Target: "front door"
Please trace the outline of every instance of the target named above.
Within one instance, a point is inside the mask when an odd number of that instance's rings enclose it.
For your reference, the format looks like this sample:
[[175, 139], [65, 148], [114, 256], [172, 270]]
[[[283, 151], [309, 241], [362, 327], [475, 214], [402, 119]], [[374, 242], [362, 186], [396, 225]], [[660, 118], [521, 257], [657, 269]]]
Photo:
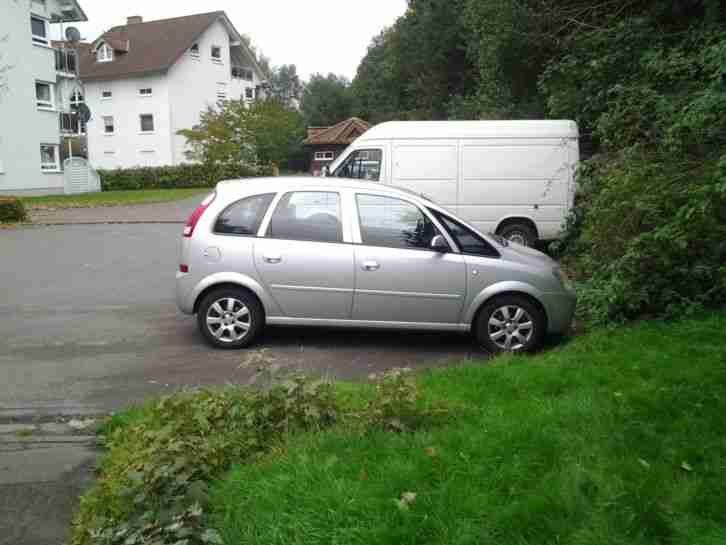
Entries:
[[317, 191], [299, 191], [288, 193], [282, 196], [272, 216], [264, 238], [256, 239], [254, 251], [255, 265], [269, 292], [278, 304], [286, 317], [332, 319], [350, 319], [354, 280], [354, 254], [352, 245], [343, 243], [340, 196], [337, 192]]
[[429, 323], [458, 323], [466, 292], [466, 266], [462, 255], [430, 250], [431, 239], [439, 232], [429, 216], [416, 205], [401, 199], [376, 194], [356, 194], [356, 198], [362, 244], [355, 247], [356, 280], [353, 307], [353, 320]]

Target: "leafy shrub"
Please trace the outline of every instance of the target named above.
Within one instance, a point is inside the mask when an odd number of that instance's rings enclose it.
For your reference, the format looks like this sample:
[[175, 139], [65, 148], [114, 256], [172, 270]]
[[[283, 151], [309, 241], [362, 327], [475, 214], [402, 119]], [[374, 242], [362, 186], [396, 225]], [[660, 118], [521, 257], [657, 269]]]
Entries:
[[417, 405], [418, 391], [415, 380], [409, 368], [395, 368], [379, 375], [374, 374], [369, 377], [376, 382], [375, 389], [375, 396], [369, 402], [364, 413], [368, 423], [395, 431], [404, 431], [414, 427], [416, 422], [422, 415]]
[[20, 199], [13, 197], [0, 197], [0, 223], [4, 223], [24, 221], [27, 217], [25, 207]]
[[216, 164], [211, 165], [198, 163], [174, 166], [148, 167], [108, 170], [100, 170], [102, 191], [123, 190], [160, 189], [202, 187], [212, 186], [222, 180], [268, 175], [272, 173], [270, 167], [257, 167], [242, 165]]

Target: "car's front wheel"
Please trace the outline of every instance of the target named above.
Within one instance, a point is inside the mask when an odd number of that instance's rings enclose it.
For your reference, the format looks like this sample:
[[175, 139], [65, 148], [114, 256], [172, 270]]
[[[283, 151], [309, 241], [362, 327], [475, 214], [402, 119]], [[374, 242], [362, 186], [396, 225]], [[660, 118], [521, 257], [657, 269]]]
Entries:
[[478, 342], [484, 349], [491, 353], [512, 352], [531, 352], [540, 346], [544, 338], [546, 330], [546, 318], [542, 311], [533, 303], [525, 297], [513, 294], [496, 297], [486, 303], [479, 313], [475, 326], [475, 335]]
[[229, 349], [243, 348], [251, 344], [260, 334], [264, 325], [264, 312], [259, 302], [255, 296], [243, 289], [233, 288], [223, 288], [213, 291], [206, 295], [200, 303], [197, 316], [199, 328], [206, 340], [213, 346], [218, 348]]

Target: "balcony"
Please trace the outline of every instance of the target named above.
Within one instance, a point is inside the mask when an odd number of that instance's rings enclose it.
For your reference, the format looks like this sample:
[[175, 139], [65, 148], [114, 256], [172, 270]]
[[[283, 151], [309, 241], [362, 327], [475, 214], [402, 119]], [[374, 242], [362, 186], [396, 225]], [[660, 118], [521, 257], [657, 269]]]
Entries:
[[231, 66], [231, 74], [232, 78], [245, 80], [246, 81], [253, 81], [253, 73], [252, 69], [240, 66]]
[[55, 68], [57, 72], [75, 77], [78, 75], [78, 63], [76, 51], [71, 49], [59, 49], [54, 49], [55, 57]]
[[85, 124], [81, 122], [77, 113], [75, 111], [70, 113], [59, 113], [59, 127], [61, 134], [68, 136], [73, 135], [81, 135], [85, 134]]

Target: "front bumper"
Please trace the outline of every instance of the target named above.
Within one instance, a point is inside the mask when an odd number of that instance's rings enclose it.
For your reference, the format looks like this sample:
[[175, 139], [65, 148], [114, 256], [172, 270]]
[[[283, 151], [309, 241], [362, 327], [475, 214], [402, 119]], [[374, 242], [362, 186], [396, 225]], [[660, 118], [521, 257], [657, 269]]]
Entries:
[[541, 300], [547, 313], [548, 323], [548, 333], [553, 334], [564, 334], [570, 329], [574, 316], [577, 299], [575, 292], [569, 288], [561, 292], [549, 293], [541, 293]]

